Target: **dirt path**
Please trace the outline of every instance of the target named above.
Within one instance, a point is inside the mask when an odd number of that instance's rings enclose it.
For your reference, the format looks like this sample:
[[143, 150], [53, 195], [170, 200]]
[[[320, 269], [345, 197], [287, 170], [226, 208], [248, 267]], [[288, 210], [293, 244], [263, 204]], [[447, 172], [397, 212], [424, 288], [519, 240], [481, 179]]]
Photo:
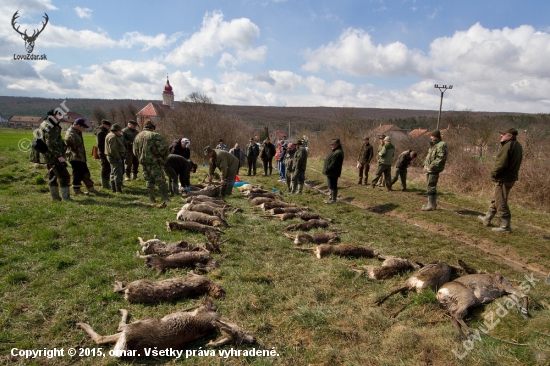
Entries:
[[[477, 238], [471, 236], [466, 233], [459, 232], [449, 225], [439, 223], [435, 224], [416, 218], [411, 218], [404, 214], [397, 213], [390, 210], [384, 210], [381, 212], [366, 204], [360, 202], [356, 202], [353, 197], [340, 197], [339, 201], [349, 204], [376, 214], [384, 215], [421, 228], [427, 231], [434, 233], [475, 248], [485, 253], [490, 255], [500, 262], [520, 271], [535, 274], [545, 279], [548, 275], [550, 270], [539, 264], [535, 263], [528, 263], [528, 260], [517, 253], [515, 249], [508, 246], [503, 247], [490, 240]], [[314, 189], [326, 195], [329, 190], [321, 189], [321, 185], [315, 185], [310, 182], [306, 182], [310, 188]], [[471, 212], [471, 210], [457, 207], [457, 210], [452, 210], [457, 213], [464, 212]], [[450, 211], [438, 205], [438, 210], [445, 211]], [[314, 168], [308, 168], [318, 173], [322, 173]], [[534, 229], [539, 229], [533, 225], [529, 226]], [[546, 233], [548, 231], [540, 229]]]

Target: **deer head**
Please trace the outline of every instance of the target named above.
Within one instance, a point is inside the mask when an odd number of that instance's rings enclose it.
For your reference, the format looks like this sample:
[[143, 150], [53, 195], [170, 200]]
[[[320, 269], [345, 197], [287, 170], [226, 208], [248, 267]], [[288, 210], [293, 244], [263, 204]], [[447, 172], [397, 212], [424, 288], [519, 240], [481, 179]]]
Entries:
[[19, 18], [18, 11], [12, 16], [12, 26], [16, 32], [20, 34], [22, 39], [25, 41], [25, 46], [28, 54], [32, 53], [36, 39], [38, 36], [44, 29], [48, 22], [49, 18], [45, 12], [45, 22], [41, 22], [43, 23], [42, 29], [38, 30], [34, 30], [32, 36], [27, 35], [27, 29], [23, 34], [19, 29], [18, 25], [16, 29], [16, 19]]

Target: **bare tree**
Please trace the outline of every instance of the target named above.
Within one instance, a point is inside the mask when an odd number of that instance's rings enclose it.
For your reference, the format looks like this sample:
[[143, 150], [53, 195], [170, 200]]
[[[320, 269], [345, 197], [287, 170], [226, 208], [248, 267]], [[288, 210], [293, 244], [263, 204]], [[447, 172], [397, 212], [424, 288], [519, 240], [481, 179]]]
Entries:
[[101, 120], [106, 119], [107, 115], [107, 114], [104, 109], [100, 106], [95, 106], [92, 112], [92, 118], [97, 122], [97, 126], [101, 124]]
[[125, 126], [129, 120], [128, 116], [129, 117], [126, 106], [124, 105], [120, 105], [118, 108], [118, 112], [121, 118], [121, 127]]
[[130, 104], [126, 105], [126, 111], [129, 118], [130, 119], [136, 121], [137, 121], [137, 117], [138, 109], [133, 103], [128, 103]]
[[117, 123], [118, 115], [118, 109], [115, 107], [111, 107], [107, 113], [107, 114], [110, 119], [110, 120], [113, 124], [116, 123]]

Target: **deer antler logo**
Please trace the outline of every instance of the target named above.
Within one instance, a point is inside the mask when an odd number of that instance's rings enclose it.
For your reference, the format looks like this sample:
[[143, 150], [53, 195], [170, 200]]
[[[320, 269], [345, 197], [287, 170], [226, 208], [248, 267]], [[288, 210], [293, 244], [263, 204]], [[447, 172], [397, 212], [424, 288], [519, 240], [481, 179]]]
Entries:
[[23, 34], [19, 29], [20, 25], [16, 27], [16, 19], [19, 18], [18, 11], [16, 11], [12, 18], [12, 26], [16, 32], [20, 34], [22, 38], [25, 42], [25, 46], [28, 54], [33, 52], [35, 42], [38, 36], [44, 29], [48, 22], [49, 18], [45, 12], [45, 22], [41, 22], [43, 23], [42, 29], [38, 30], [34, 30], [32, 36], [27, 35], [27, 29]]

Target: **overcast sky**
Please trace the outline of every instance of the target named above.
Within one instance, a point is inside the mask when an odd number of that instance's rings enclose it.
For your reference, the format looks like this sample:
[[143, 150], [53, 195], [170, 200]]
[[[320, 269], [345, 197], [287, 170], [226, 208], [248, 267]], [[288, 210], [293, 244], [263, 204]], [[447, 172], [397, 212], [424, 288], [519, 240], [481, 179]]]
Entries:
[[[441, 94], [434, 84], [455, 86], [444, 94], [443, 110], [503, 111], [539, 113], [550, 113], [550, 0], [251, 0], [113, 1], [3, 0], [0, 12], [0, 95], [63, 98], [91, 98], [159, 100], [168, 74], [177, 101], [194, 92], [202, 92], [219, 104], [277, 106], [315, 106], [423, 109], [438, 110]], [[50, 21], [37, 38], [33, 54], [47, 56], [47, 61], [14, 61], [14, 55], [26, 55], [25, 44], [10, 23], [16, 10], [20, 15], [15, 26], [31, 35], [34, 29], [40, 29], [45, 11]]]

